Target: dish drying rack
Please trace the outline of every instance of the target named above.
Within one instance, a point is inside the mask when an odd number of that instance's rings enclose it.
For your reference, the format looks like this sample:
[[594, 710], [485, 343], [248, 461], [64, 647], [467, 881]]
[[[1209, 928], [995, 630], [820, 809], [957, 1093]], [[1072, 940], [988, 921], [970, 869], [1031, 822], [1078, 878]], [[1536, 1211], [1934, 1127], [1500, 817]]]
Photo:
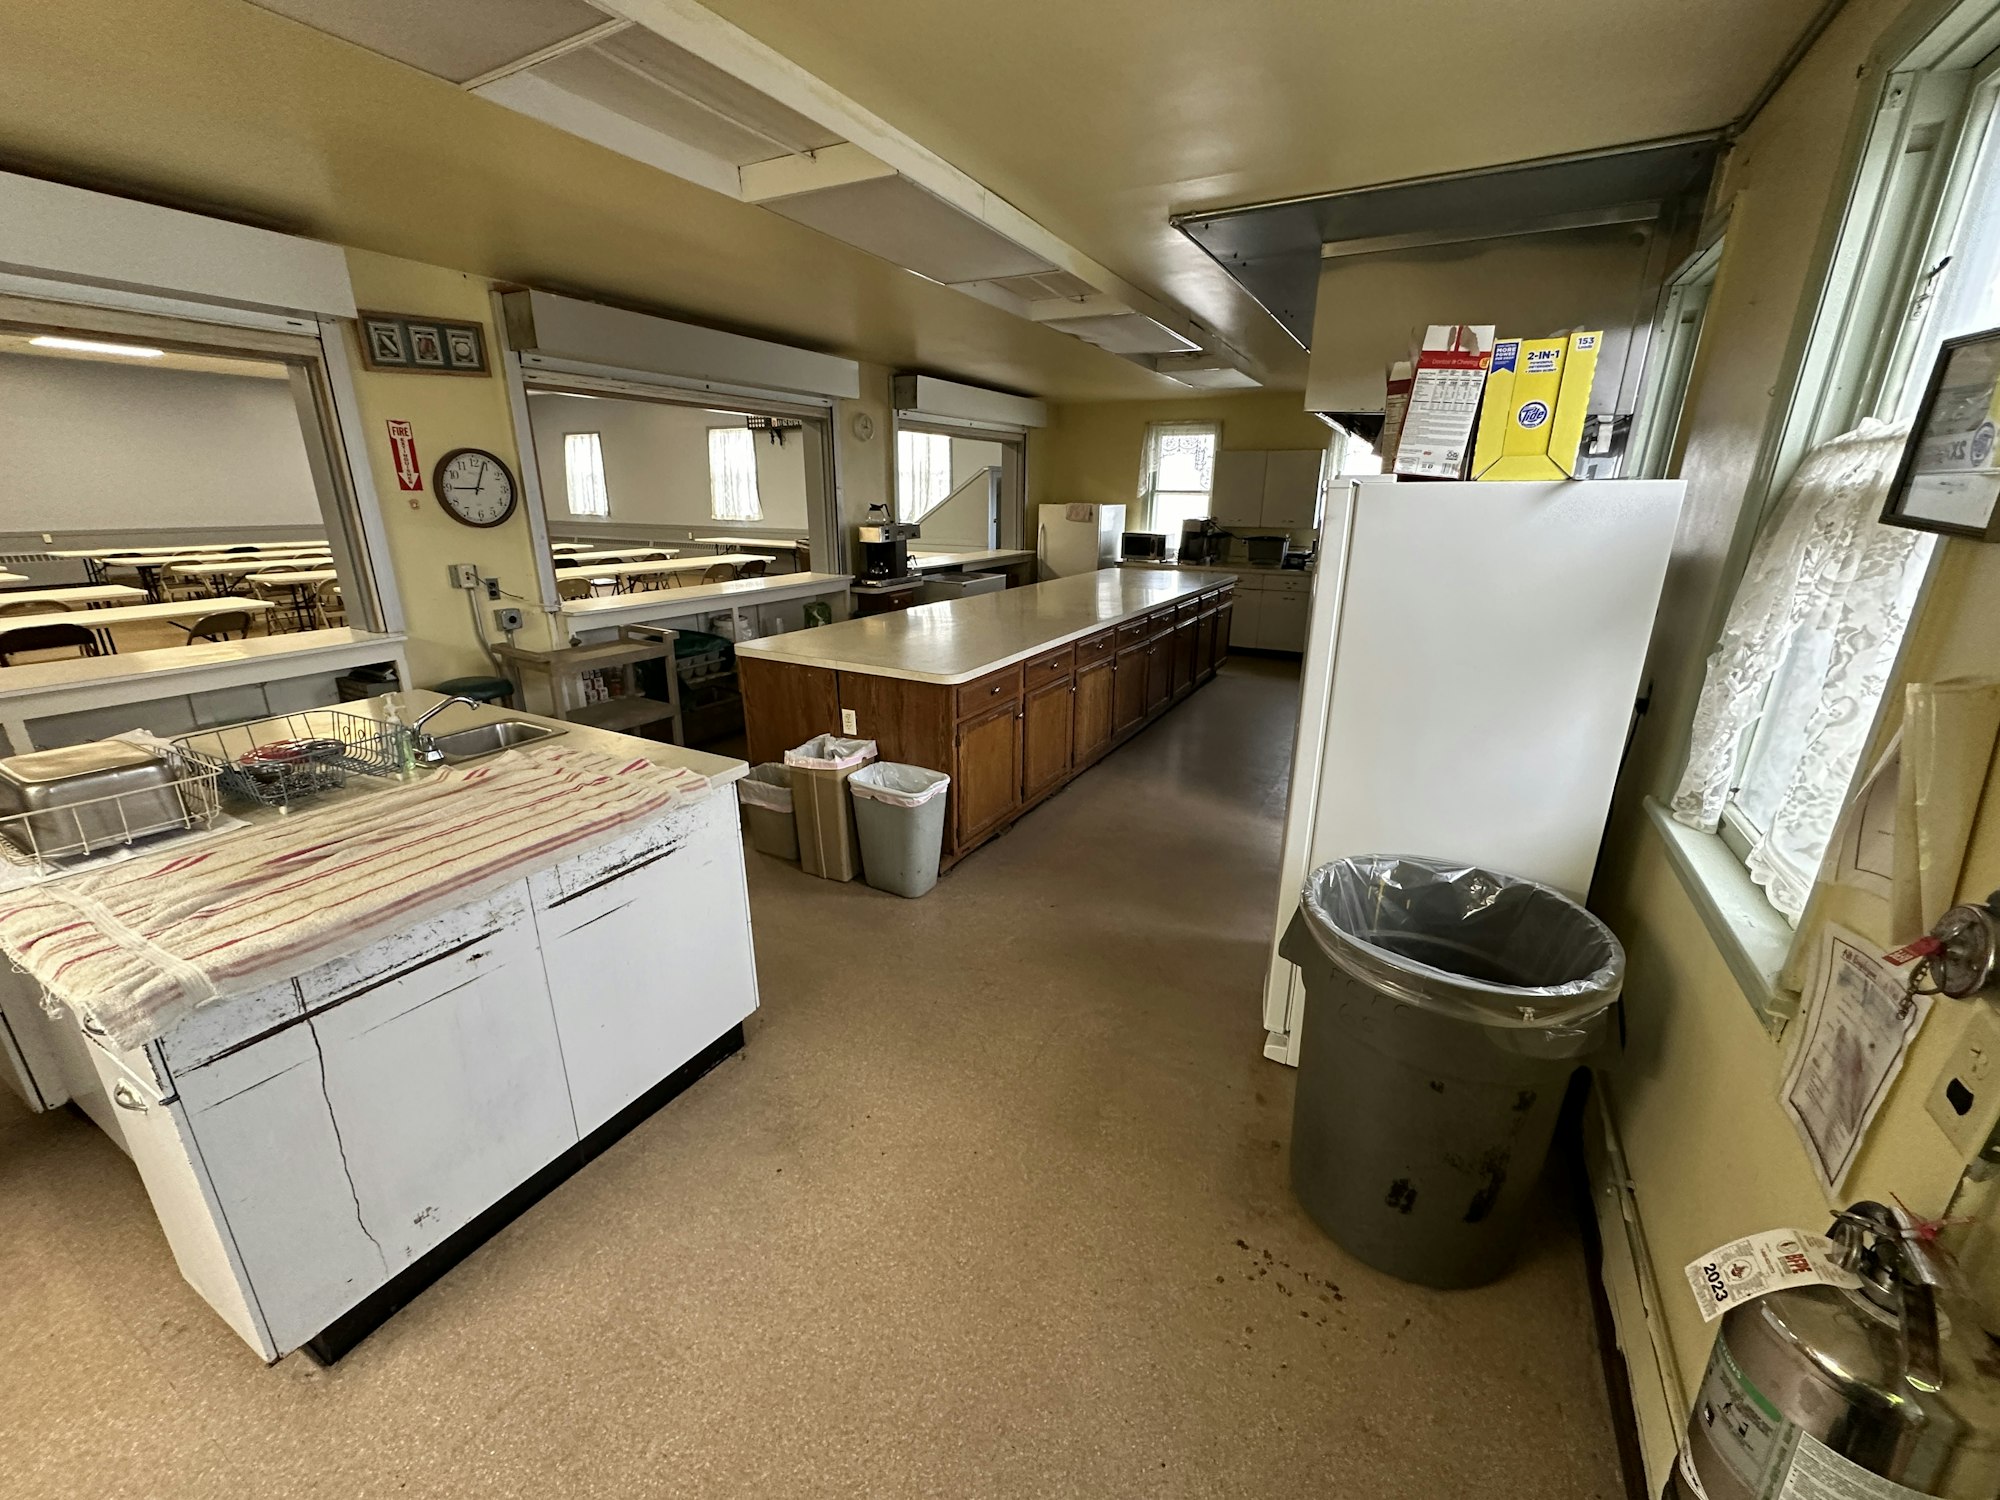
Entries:
[[222, 796], [283, 810], [346, 786], [350, 776], [395, 777], [403, 769], [408, 733], [402, 726], [338, 710], [310, 710], [231, 725], [179, 737], [172, 743], [186, 766], [212, 776]]
[[[217, 772], [183, 763], [181, 773], [172, 780], [87, 799], [0, 816], [0, 864], [29, 869], [39, 875], [56, 874], [80, 862], [164, 833], [209, 828], [222, 813]], [[165, 806], [177, 807], [177, 815], [162, 817]]]

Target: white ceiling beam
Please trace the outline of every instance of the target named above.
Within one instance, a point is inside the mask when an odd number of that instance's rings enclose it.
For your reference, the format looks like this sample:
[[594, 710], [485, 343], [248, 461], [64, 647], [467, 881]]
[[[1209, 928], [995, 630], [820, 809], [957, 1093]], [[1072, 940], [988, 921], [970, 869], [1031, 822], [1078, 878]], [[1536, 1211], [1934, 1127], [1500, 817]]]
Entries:
[[630, 28], [631, 23], [618, 19], [609, 19], [601, 24], [551, 44], [466, 81], [461, 87], [477, 93], [484, 86], [607, 38]]
[[846, 142], [821, 148], [808, 155], [791, 155], [746, 165], [739, 170], [740, 195], [746, 202], [759, 203], [898, 175], [893, 168], [860, 147]]
[[647, 127], [529, 72], [509, 75], [473, 90], [480, 96], [613, 151], [726, 196], [740, 197], [740, 182], [736, 164]]
[[1213, 344], [1213, 335], [1200, 324], [1097, 263], [959, 169], [739, 27], [692, 0], [592, 0], [602, 9], [654, 32], [826, 128], [1000, 234], [1197, 344]]

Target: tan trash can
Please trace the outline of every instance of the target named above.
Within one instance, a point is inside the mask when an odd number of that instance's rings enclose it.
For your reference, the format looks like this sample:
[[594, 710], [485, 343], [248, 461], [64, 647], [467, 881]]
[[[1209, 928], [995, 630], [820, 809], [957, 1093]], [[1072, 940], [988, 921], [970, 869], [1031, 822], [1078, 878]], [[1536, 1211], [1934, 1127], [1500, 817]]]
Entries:
[[861, 870], [859, 847], [846, 782], [856, 769], [877, 759], [876, 741], [821, 734], [785, 754], [785, 764], [791, 771], [795, 821], [801, 866], [807, 873], [839, 881], [852, 881]]

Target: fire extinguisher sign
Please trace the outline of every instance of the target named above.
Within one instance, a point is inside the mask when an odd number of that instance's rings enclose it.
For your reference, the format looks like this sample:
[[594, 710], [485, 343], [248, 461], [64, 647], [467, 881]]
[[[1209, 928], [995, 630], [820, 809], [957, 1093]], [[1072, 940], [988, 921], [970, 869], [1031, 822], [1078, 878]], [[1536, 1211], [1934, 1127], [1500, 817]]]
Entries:
[[424, 486], [410, 422], [402, 419], [388, 419], [386, 423], [392, 454], [393, 464], [399, 490], [406, 492], [422, 492]]

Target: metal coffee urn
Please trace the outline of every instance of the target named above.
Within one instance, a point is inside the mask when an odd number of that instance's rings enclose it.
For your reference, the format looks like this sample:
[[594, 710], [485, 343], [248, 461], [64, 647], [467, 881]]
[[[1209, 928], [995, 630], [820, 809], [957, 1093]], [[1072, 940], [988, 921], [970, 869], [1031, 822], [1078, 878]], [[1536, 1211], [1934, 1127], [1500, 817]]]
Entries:
[[1931, 1248], [1881, 1204], [1862, 1202], [1837, 1215], [1830, 1232], [1841, 1265], [1861, 1278], [1856, 1290], [1813, 1284], [1778, 1289], [1724, 1313], [1666, 1500], [1899, 1500], [1919, 1496], [1990, 1500], [2000, 1495], [2000, 1349]]

